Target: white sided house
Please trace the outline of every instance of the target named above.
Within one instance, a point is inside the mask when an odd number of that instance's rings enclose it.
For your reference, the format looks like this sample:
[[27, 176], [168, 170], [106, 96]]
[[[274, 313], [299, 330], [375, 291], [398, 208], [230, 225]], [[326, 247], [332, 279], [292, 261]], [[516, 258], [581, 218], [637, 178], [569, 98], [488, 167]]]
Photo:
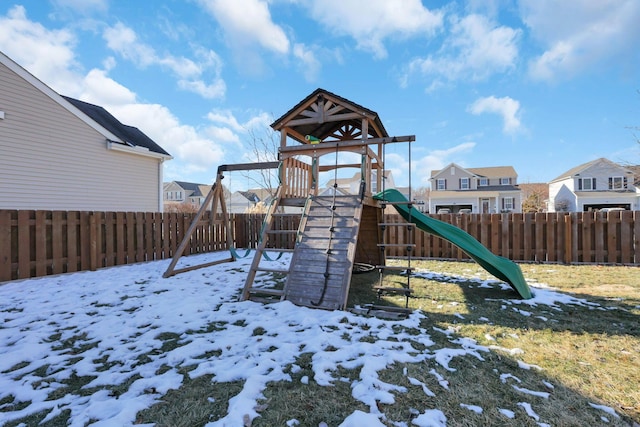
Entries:
[[521, 191], [517, 186], [517, 174], [513, 167], [509, 166], [473, 168], [465, 168], [452, 163], [441, 170], [433, 170], [430, 177], [431, 187], [429, 202], [429, 213], [497, 213], [505, 212], [521, 213]]
[[2, 188], [0, 195], [0, 209], [136, 211], [158, 212], [163, 210], [162, 183], [163, 162], [172, 159], [170, 155], [138, 129], [121, 123], [101, 107], [61, 96], [9, 58], [0, 51], [0, 181]]
[[634, 174], [632, 170], [605, 158], [600, 158], [572, 168], [551, 181], [549, 185], [549, 197], [548, 212], [577, 212], [616, 208], [628, 210], [640, 210], [640, 189], [634, 185]]
[[179, 212], [190, 211], [195, 212], [200, 208], [209, 192], [212, 185], [201, 184], [181, 181], [171, 181], [163, 184], [164, 210], [167, 212]]

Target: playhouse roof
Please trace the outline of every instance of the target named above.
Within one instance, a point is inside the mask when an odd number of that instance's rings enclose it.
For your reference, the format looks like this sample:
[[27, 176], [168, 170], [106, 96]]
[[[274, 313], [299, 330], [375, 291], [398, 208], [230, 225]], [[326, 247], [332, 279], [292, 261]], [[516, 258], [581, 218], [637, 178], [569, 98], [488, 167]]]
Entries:
[[275, 131], [281, 131], [286, 128], [287, 135], [299, 142], [305, 144], [309, 143], [304, 137], [310, 135], [321, 140], [334, 140], [357, 139], [361, 138], [362, 122], [365, 117], [369, 123], [366, 137], [376, 138], [389, 136], [376, 112], [326, 90], [318, 88], [275, 121], [271, 126]]

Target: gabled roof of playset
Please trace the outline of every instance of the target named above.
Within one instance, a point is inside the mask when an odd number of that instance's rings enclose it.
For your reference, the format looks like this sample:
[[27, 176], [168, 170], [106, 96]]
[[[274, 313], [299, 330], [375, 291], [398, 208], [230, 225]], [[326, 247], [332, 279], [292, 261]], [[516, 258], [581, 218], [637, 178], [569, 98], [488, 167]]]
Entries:
[[377, 113], [354, 102], [319, 87], [270, 125], [277, 132], [287, 127], [287, 135], [302, 144], [307, 144], [311, 142], [304, 139], [308, 134], [322, 141], [327, 139], [332, 140], [359, 139], [361, 135], [363, 118], [368, 118], [368, 137], [385, 137], [389, 136]]

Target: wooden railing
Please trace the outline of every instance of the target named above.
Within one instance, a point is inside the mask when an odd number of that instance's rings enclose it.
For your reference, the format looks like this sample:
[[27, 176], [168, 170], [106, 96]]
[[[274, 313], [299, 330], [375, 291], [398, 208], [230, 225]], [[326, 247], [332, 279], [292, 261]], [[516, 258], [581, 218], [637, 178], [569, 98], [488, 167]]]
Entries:
[[[168, 213], [33, 211], [0, 210], [0, 282], [4, 281], [101, 268], [118, 265], [171, 258], [190, 224], [194, 214]], [[494, 253], [516, 261], [562, 263], [588, 263], [640, 265], [640, 210], [605, 213], [572, 213], [431, 215], [433, 217], [451, 223], [468, 232]], [[192, 236], [184, 253], [188, 255], [228, 249], [226, 242], [226, 227], [220, 223], [210, 226], [207, 213]], [[414, 256], [423, 258], [466, 259], [466, 255], [454, 245], [416, 229]], [[262, 214], [233, 214], [231, 218], [236, 248], [255, 247], [260, 237]], [[409, 241], [404, 227], [386, 227], [386, 242], [402, 243]], [[299, 215], [279, 216], [275, 229], [295, 229], [299, 220]], [[293, 247], [295, 236], [282, 236], [267, 245], [273, 247]], [[404, 248], [394, 248], [387, 255], [401, 257], [406, 255]], [[403, 221], [398, 215], [387, 215], [385, 222]]]
[[282, 178], [283, 192], [283, 197], [290, 198], [305, 198], [309, 194], [311, 186], [311, 166], [297, 159], [291, 157], [283, 160], [281, 168], [284, 174]]

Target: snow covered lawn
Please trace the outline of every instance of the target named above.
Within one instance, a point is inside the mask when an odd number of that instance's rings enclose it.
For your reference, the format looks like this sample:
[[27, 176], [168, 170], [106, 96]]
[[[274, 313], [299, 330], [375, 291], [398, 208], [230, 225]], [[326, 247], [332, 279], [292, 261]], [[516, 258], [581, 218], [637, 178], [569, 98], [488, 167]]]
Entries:
[[[533, 369], [518, 349], [495, 348], [430, 325], [426, 312], [416, 311], [407, 319], [394, 322], [340, 311], [330, 312], [297, 307], [287, 302], [268, 305], [237, 301], [251, 258], [246, 258], [162, 279], [169, 260], [9, 283], [0, 287], [0, 425], [31, 425], [39, 420], [73, 426], [123, 426], [141, 423], [138, 412], [157, 404], [169, 390], [181, 388], [187, 371], [190, 379], [209, 375], [216, 384], [240, 383], [239, 391], [223, 403], [208, 395], [208, 403], [223, 410], [222, 416], [210, 416], [207, 426], [240, 426], [260, 423], [261, 412], [269, 409], [264, 396], [269, 384], [296, 381], [299, 387], [332, 387], [347, 383], [357, 407], [334, 425], [351, 426], [441, 426], [457, 424], [432, 398], [439, 394], [457, 395], [449, 378], [456, 370], [453, 362], [462, 358], [480, 366], [490, 354], [517, 358], [519, 363], [512, 372], [495, 372], [496, 382], [507, 394], [516, 393], [521, 398], [502, 408], [486, 408], [477, 402], [461, 402], [457, 405], [466, 417], [482, 417], [501, 425], [553, 425], [554, 419], [544, 419], [538, 414], [553, 393], [554, 385], [546, 379], [536, 390], [523, 385], [518, 377]], [[524, 302], [505, 301], [505, 305], [527, 316], [534, 305], [582, 304], [586, 302], [546, 289], [535, 289], [535, 300]], [[412, 407], [404, 419], [385, 412], [404, 394], [418, 396], [419, 406]], [[619, 415], [610, 408], [593, 402], [588, 409], [604, 423], [615, 422]], [[390, 382], [383, 374], [390, 366], [404, 366], [398, 381]], [[184, 258], [194, 263], [228, 256], [227, 252]], [[414, 378], [411, 367], [427, 363], [433, 365], [422, 378]], [[310, 354], [310, 372], [301, 376], [300, 355]], [[308, 425], [303, 417], [285, 416], [287, 426]], [[449, 344], [435, 345], [434, 334]], [[356, 372], [353, 376], [340, 375], [341, 369]], [[288, 263], [288, 257], [274, 263]], [[478, 286], [487, 286], [487, 281], [480, 281]]]

